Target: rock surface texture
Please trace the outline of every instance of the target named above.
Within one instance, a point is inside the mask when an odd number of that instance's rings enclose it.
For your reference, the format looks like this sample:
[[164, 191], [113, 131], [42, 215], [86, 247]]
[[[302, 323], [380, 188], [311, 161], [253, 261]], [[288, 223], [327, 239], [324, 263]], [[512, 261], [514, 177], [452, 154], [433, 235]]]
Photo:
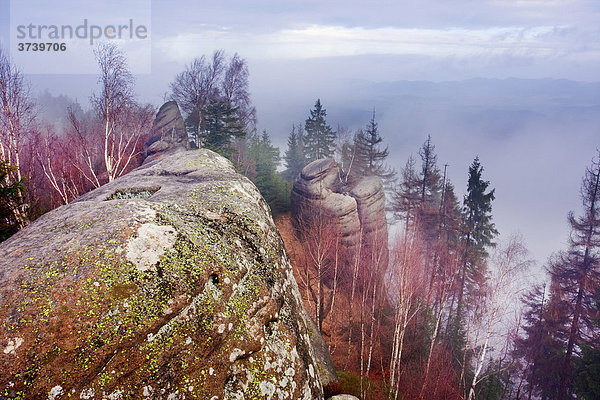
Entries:
[[170, 101], [161, 106], [155, 118], [151, 134], [146, 144], [146, 155], [151, 156], [157, 153], [163, 153], [170, 150], [179, 148], [190, 149], [189, 140], [182, 115], [176, 102]]
[[0, 398], [39, 399], [307, 399], [324, 398], [308, 333], [306, 316], [286, 253], [265, 202], [249, 180], [235, 173], [229, 161], [205, 149], [161, 155], [125, 176], [47, 214], [0, 245]]
[[309, 220], [315, 216], [329, 218], [336, 224], [342, 237], [342, 242], [349, 248], [358, 249], [361, 243], [375, 245], [386, 250], [382, 252], [384, 258], [383, 263], [387, 264], [387, 225], [385, 211], [385, 196], [381, 179], [377, 177], [365, 177], [351, 184], [345, 184], [340, 177], [344, 175], [334, 159], [321, 159], [308, 164], [294, 182], [291, 199], [292, 216], [295, 221]]

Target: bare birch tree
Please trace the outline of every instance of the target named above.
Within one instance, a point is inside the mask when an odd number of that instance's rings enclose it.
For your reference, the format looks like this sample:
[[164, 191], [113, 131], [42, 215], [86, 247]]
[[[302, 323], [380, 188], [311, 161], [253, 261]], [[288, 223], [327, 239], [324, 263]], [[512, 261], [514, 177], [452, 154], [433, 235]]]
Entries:
[[210, 58], [203, 55], [194, 59], [181, 73], [177, 74], [171, 84], [169, 97], [177, 102], [186, 116], [186, 124], [194, 142], [198, 145], [207, 109], [211, 102], [222, 102], [232, 109], [237, 119], [245, 131], [250, 132], [255, 131], [256, 117], [256, 112], [251, 102], [249, 88], [249, 73], [246, 61], [236, 53], [229, 61], [223, 50], [216, 50]]
[[152, 119], [153, 111], [149, 106], [139, 106], [134, 99], [134, 79], [128, 67], [125, 55], [115, 44], [100, 44], [96, 49], [95, 54], [100, 72], [98, 80], [100, 87], [100, 91], [92, 96], [92, 103], [101, 121], [103, 160], [106, 177], [109, 182], [124, 174], [129, 170], [133, 160], [141, 153], [141, 139], [149, 130]]
[[[23, 177], [23, 167], [21, 163], [21, 152], [34, 120], [34, 105], [31, 99], [29, 88], [24, 79], [22, 72], [12, 63], [5, 52], [0, 48], [0, 156], [3, 161], [14, 167], [4, 178], [6, 186], [21, 181]], [[17, 226], [22, 229], [26, 224], [25, 193], [20, 189], [18, 195], [19, 201], [12, 209]]]
[[411, 229], [405, 232], [403, 236], [397, 240], [392, 252], [391, 284], [389, 288], [392, 295], [392, 300], [394, 308], [394, 334], [392, 344], [392, 351], [389, 368], [390, 372], [389, 384], [393, 390], [390, 394], [390, 398], [397, 399], [399, 392], [398, 388], [400, 375], [400, 370], [405, 337], [408, 325], [419, 312], [420, 308], [418, 298], [425, 286], [425, 279], [424, 262], [422, 258], [422, 245], [416, 230]]
[[519, 295], [513, 292], [515, 288], [512, 284], [514, 279], [531, 265], [531, 261], [527, 258], [528, 252], [519, 236], [511, 236], [505, 246], [497, 249], [491, 258], [491, 269], [481, 289], [482, 301], [477, 303], [481, 306], [481, 317], [472, 320], [474, 336], [471, 340], [475, 359], [473, 376], [468, 388], [468, 400], [472, 400], [475, 396], [476, 385], [481, 381], [481, 375], [486, 362], [491, 343], [495, 339], [496, 331], [505, 317], [504, 311], [509, 310], [509, 301]]

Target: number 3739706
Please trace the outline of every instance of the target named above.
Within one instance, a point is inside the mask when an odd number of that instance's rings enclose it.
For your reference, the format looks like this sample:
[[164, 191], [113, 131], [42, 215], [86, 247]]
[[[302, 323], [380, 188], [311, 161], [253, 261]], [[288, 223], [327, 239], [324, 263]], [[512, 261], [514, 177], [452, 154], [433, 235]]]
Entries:
[[52, 51], [56, 52], [61, 51], [66, 51], [66, 43], [50, 43], [52, 42], [47, 43], [41, 42], [42, 43], [34, 42], [20, 42], [16, 45], [18, 46], [18, 51], [30, 51], [41, 52], [48, 51], [48, 52]]

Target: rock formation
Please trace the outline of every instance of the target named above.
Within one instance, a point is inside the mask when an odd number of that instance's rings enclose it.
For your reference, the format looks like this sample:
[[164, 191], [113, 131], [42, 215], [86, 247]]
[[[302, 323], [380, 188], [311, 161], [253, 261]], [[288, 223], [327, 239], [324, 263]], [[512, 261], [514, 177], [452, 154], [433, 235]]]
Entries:
[[150, 156], [157, 153], [165, 152], [169, 150], [178, 148], [189, 149], [190, 147], [189, 140], [182, 115], [176, 102], [170, 101], [162, 105], [155, 118], [150, 136], [146, 144], [146, 155]]
[[387, 225], [385, 211], [385, 196], [381, 179], [377, 177], [365, 177], [349, 184], [342, 180], [343, 173], [334, 159], [321, 159], [308, 164], [303, 170], [294, 183], [291, 198], [291, 208], [294, 221], [307, 221], [313, 218], [328, 218], [336, 225], [342, 237], [342, 241], [349, 249], [358, 249], [361, 243], [371, 245], [382, 249], [382, 265], [387, 265]]
[[323, 395], [306, 316], [288, 258], [264, 200], [249, 180], [235, 173], [229, 161], [207, 150], [195, 150], [168, 155], [160, 154], [134, 171], [47, 214], [0, 245], [0, 385], [2, 398], [61, 399], [255, 399], [322, 399]]

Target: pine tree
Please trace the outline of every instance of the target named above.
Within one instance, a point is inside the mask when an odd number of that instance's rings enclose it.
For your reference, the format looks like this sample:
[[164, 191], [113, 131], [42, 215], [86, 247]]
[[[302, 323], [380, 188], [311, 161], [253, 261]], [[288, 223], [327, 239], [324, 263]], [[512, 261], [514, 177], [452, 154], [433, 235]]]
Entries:
[[436, 206], [440, 204], [441, 190], [441, 177], [439, 169], [437, 166], [437, 156], [435, 153], [435, 147], [431, 141], [431, 136], [428, 135], [427, 139], [423, 144], [419, 152], [422, 163], [420, 187], [421, 202], [423, 207]]
[[420, 199], [418, 187], [418, 175], [416, 171], [414, 157], [410, 156], [407, 162], [401, 172], [401, 177], [400, 182], [394, 189], [392, 196], [393, 211], [395, 218], [405, 221], [406, 228], [413, 226], [415, 222]]
[[472, 285], [483, 280], [486, 272], [485, 260], [488, 255], [487, 248], [495, 246], [493, 240], [498, 233], [492, 220], [492, 202], [495, 197], [495, 189], [488, 190], [490, 182], [482, 179], [483, 168], [477, 156], [469, 168], [467, 194], [463, 201], [462, 219], [463, 249], [464, 247], [462, 266], [459, 279], [457, 306], [455, 317], [455, 327], [459, 324], [462, 317], [463, 303], [465, 292], [469, 291]]
[[460, 234], [460, 205], [455, 193], [454, 185], [450, 181], [446, 179], [446, 182], [443, 184], [442, 199], [440, 206], [440, 237], [445, 238], [444, 243], [453, 247], [457, 247]]
[[232, 139], [238, 137], [242, 137], [246, 135], [242, 125], [236, 115], [236, 110], [223, 101], [212, 99], [203, 111], [203, 118], [200, 126], [199, 141], [199, 146], [207, 148], [227, 157], [231, 157], [232, 152], [231, 145]]
[[289, 194], [291, 190], [289, 183], [285, 182], [281, 176], [276, 170], [280, 160], [279, 149], [273, 146], [269, 136], [265, 130], [261, 135], [253, 135], [250, 139], [248, 152], [250, 157], [255, 160], [256, 171], [256, 175], [253, 181], [271, 208], [272, 213], [276, 215], [289, 209]]
[[597, 161], [592, 161], [592, 165], [586, 170], [581, 189], [583, 208], [583, 215], [576, 218], [572, 212], [568, 215], [571, 228], [569, 251], [560, 253], [550, 265], [551, 278], [557, 293], [564, 298], [569, 309], [568, 314], [570, 318], [564, 357], [562, 363], [560, 383], [558, 399], [564, 400], [570, 397], [570, 388], [572, 380], [573, 360], [575, 351], [584, 344], [584, 336], [588, 336], [597, 329], [594, 324], [595, 310], [595, 296], [600, 284], [600, 157]]
[[185, 118], [184, 122], [188, 136], [190, 142], [191, 148], [199, 148], [200, 136], [199, 128], [200, 122], [200, 112], [198, 109], [194, 109], [193, 111], [189, 113], [187, 117]]
[[463, 202], [463, 218], [465, 225], [465, 231], [466, 239], [473, 251], [474, 262], [478, 261], [487, 256], [487, 248], [494, 246], [493, 239], [498, 233], [492, 220], [492, 202], [495, 198], [495, 188], [487, 192], [490, 182], [482, 180], [483, 167], [481, 165], [478, 157], [476, 157], [469, 169], [469, 174], [467, 194]]
[[[582, 346], [582, 355], [576, 364], [576, 368], [574, 384], [574, 391], [578, 397], [585, 400], [600, 399], [600, 345], [593, 346], [588, 344]], [[596, 327], [600, 329], [600, 291], [597, 296], [596, 306], [596, 310], [598, 317], [596, 320]]]
[[432, 144], [430, 135], [423, 144], [419, 151], [419, 155], [421, 159], [421, 172], [420, 177], [417, 183], [420, 197], [420, 206], [418, 210], [418, 221], [427, 242], [432, 244], [439, 236], [439, 227], [440, 207], [442, 198], [442, 180], [439, 169], [437, 165], [437, 156], [435, 153], [435, 146]]
[[288, 148], [285, 153], [284, 158], [286, 169], [283, 173], [284, 178], [288, 181], [292, 182], [302, 170], [307, 163], [307, 159], [304, 150], [304, 139], [301, 130], [294, 125], [287, 141]]
[[375, 113], [374, 111], [372, 117], [367, 125], [365, 130], [359, 130], [354, 137], [353, 143], [354, 157], [351, 167], [352, 169], [351, 174], [357, 176], [379, 176], [385, 181], [391, 181], [396, 173], [383, 163], [389, 154], [388, 148], [381, 149], [380, 145], [383, 140], [378, 131], [378, 125], [375, 120]]
[[320, 98], [315, 103], [314, 109], [310, 111], [310, 116], [305, 123], [305, 129], [306, 133], [304, 137], [305, 153], [309, 162], [324, 158], [330, 157], [334, 154], [335, 146], [336, 134], [327, 123], [325, 119], [326, 115], [326, 110], [321, 106]]
[[515, 339], [514, 357], [523, 363], [522, 372], [527, 382], [527, 386], [523, 388], [529, 399], [534, 395], [542, 399], [553, 399], [557, 396], [562, 354], [562, 344], [561, 335], [564, 324], [560, 301], [555, 298], [550, 298], [545, 286], [536, 286], [526, 293], [522, 300], [525, 307], [523, 317], [524, 323], [522, 328], [523, 335]]

